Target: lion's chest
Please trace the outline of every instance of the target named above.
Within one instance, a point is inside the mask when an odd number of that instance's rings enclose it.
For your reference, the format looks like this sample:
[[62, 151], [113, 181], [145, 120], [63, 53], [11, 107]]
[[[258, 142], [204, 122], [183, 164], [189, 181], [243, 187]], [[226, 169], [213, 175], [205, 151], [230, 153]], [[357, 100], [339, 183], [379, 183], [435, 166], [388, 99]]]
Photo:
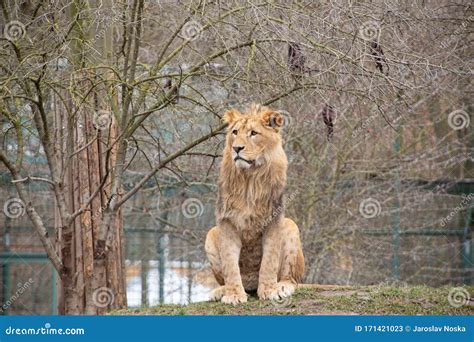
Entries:
[[262, 237], [261, 236], [255, 240], [251, 241], [247, 241], [242, 247], [239, 260], [239, 267], [244, 287], [248, 290], [253, 290], [257, 289], [258, 281], [258, 276], [263, 255]]
[[237, 231], [241, 239], [243, 245], [254, 244], [256, 240], [262, 239], [261, 238], [265, 229], [265, 221], [264, 217], [254, 215], [249, 209], [248, 211], [240, 209], [241, 210], [233, 210], [229, 211], [227, 217]]

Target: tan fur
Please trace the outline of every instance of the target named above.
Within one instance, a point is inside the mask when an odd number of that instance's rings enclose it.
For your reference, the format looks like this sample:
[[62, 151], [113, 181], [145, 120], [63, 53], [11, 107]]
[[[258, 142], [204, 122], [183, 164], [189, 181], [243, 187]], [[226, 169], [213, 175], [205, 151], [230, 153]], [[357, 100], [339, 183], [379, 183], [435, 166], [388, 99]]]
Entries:
[[[256, 290], [260, 299], [277, 299], [289, 296], [294, 292], [297, 283], [301, 281], [304, 273], [304, 259], [297, 225], [290, 219], [284, 218], [283, 199], [288, 162], [282, 146], [280, 131], [283, 120], [279, 113], [263, 106], [253, 105], [245, 115], [233, 109], [224, 114], [224, 121], [228, 123], [226, 139], [219, 180], [219, 195], [216, 213], [217, 226], [212, 228], [208, 233], [205, 245], [206, 252], [216, 279], [221, 286], [213, 291], [211, 299], [233, 304], [245, 302], [247, 298], [245, 291]], [[238, 155], [245, 160], [238, 160], [235, 148], [241, 149]], [[258, 134], [252, 135], [252, 131]]]

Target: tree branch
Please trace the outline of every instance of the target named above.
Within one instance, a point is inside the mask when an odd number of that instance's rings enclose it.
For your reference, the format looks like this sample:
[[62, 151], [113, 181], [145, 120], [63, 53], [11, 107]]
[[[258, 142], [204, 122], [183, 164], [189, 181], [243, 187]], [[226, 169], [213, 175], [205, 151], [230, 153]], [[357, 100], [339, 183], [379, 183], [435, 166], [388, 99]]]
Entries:
[[41, 242], [48, 256], [59, 275], [63, 276], [65, 271], [64, 266], [49, 236], [43, 221], [32, 204], [32, 201], [23, 183], [24, 179], [21, 178], [19, 172], [10, 160], [5, 155], [4, 151], [0, 150], [0, 159], [10, 172], [14, 183], [20, 198], [24, 203], [26, 212], [39, 236]]

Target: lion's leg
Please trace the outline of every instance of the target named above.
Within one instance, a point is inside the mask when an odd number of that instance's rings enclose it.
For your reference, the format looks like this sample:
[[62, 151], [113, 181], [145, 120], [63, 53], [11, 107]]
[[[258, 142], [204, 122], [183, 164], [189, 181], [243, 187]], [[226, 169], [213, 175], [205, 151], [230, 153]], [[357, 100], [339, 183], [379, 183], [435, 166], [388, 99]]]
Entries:
[[258, 286], [257, 293], [260, 299], [268, 299], [272, 300], [280, 298], [276, 286], [278, 280], [279, 266], [281, 255], [281, 237], [280, 233], [282, 229], [282, 225], [272, 225], [265, 233], [263, 237], [263, 254], [259, 274]]
[[222, 286], [214, 290], [211, 294], [211, 299], [216, 300], [220, 300], [225, 303], [235, 304], [242, 303], [247, 301], [247, 296], [243, 287], [239, 266], [239, 261], [241, 246], [240, 238], [231, 226], [224, 224], [216, 228], [210, 230], [206, 239], [206, 251], [211, 264], [212, 269], [216, 279]]
[[282, 252], [280, 264], [280, 268], [278, 278], [278, 282], [288, 282], [294, 284], [301, 282], [304, 274], [304, 257], [303, 255], [298, 226], [290, 219], [284, 218], [284, 231], [283, 236], [285, 237], [282, 242]]
[[212, 227], [207, 234], [205, 244], [205, 250], [209, 261], [211, 265], [211, 269], [217, 282], [221, 285], [213, 290], [210, 294], [210, 301], [220, 301], [224, 294], [224, 280], [219, 253], [217, 245], [217, 227]]
[[264, 238], [264, 249], [259, 278], [258, 294], [260, 299], [268, 299], [273, 300], [290, 296], [295, 291], [297, 282], [301, 281], [304, 271], [304, 261], [299, 234], [298, 226], [291, 219], [283, 219], [281, 225], [271, 227]]

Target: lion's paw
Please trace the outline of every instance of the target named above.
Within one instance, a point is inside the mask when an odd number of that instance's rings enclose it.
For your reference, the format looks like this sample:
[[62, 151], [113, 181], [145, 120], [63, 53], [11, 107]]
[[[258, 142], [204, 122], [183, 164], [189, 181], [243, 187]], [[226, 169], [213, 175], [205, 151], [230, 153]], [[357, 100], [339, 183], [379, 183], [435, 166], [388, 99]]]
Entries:
[[247, 302], [247, 295], [224, 295], [221, 300], [223, 303], [228, 304], [236, 305], [238, 304]]
[[226, 304], [230, 304], [234, 305], [247, 302], [247, 295], [243, 289], [237, 289], [233, 287], [225, 287], [224, 285], [224, 294], [221, 299], [222, 302]]
[[225, 286], [219, 286], [211, 291], [209, 295], [209, 300], [212, 301], [220, 301], [221, 299], [224, 295]]
[[259, 299], [264, 300], [275, 300], [279, 299], [278, 291], [276, 287], [276, 284], [261, 284], [258, 286], [257, 293]]
[[276, 285], [278, 290], [278, 294], [280, 297], [281, 298], [289, 297], [290, 296], [294, 293], [296, 289], [296, 285], [294, 283], [286, 281], [282, 281], [284, 282], [278, 282]]
[[276, 300], [288, 297], [292, 295], [296, 289], [296, 285], [290, 282], [282, 281], [284, 282], [280, 282], [273, 284], [260, 284], [258, 288], [257, 292], [259, 299], [264, 300]]

